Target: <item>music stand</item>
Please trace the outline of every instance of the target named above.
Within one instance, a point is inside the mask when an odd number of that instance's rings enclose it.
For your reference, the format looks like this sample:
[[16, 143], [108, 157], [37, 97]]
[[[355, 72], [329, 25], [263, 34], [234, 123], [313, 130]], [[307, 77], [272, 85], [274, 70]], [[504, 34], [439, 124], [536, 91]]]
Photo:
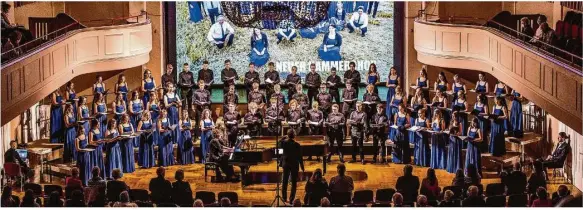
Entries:
[[[280, 194], [280, 180], [277, 180], [275, 192], [275, 196], [273, 202], [272, 200], [271, 207], [272, 205], [272, 208], [275, 203], [278, 208], [281, 200], [285, 205], [285, 199], [284, 201]], [[276, 154], [278, 154], [280, 149], [279, 146], [279, 135], [276, 135], [275, 140], [276, 145], [275, 152], [277, 160], [276, 165], [276, 177], [279, 177], [280, 173], [279, 167], [280, 157], [284, 154], [278, 155]], [[280, 120], [279, 117], [279, 106], [276, 106], [276, 112], [278, 117], [274, 120]]]

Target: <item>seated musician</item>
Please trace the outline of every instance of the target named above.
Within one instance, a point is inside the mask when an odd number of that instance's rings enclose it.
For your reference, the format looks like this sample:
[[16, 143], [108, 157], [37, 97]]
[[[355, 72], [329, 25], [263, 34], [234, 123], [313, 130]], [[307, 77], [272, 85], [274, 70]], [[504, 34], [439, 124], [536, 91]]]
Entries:
[[[292, 98], [297, 101], [297, 102], [303, 113], [305, 113], [308, 111], [309, 107], [309, 103], [307, 95], [303, 92], [303, 87], [301, 84], [297, 84], [296, 87], [296, 92], [293, 96]], [[300, 133], [295, 133], [298, 134]]]
[[248, 105], [249, 107], [249, 111], [245, 114], [244, 119], [244, 123], [247, 127], [247, 134], [251, 136], [260, 136], [261, 131], [261, 127], [263, 119], [261, 115], [258, 111], [258, 107], [257, 103], [253, 102], [252, 102]]
[[289, 104], [289, 108], [287, 118], [286, 120], [289, 126], [289, 129], [293, 129], [294, 130], [296, 135], [299, 135], [301, 130], [302, 121], [304, 120], [304, 113], [300, 107], [298, 105], [298, 101], [294, 99], [292, 99]]
[[[388, 120], [384, 112], [384, 108], [382, 104], [379, 104], [376, 108], [376, 113], [372, 117], [371, 122], [370, 133], [373, 137], [373, 146], [375, 153], [373, 159], [373, 163], [377, 163], [377, 155], [381, 152], [381, 163], [386, 163], [386, 149], [385, 142], [387, 138], [386, 126], [388, 125]], [[381, 145], [379, 149], [379, 147], [379, 141]]]
[[22, 171], [25, 172], [27, 171], [26, 168], [28, 168], [27, 163], [24, 161], [22, 159], [16, 150], [17, 148], [17, 143], [15, 140], [11, 140], [13, 141], [10, 141], [10, 148], [5, 152], [4, 157], [5, 163], [15, 163], [19, 164], [22, 168]]
[[233, 166], [228, 163], [229, 158], [229, 154], [225, 154], [223, 150], [230, 149], [223, 141], [224, 137], [223, 133], [216, 129], [212, 130], [214, 138], [213, 137], [210, 143], [210, 150], [208, 156], [209, 161], [217, 164], [218, 166], [216, 169], [217, 180], [223, 180], [220, 170], [222, 170], [225, 174], [228, 180], [233, 181], [237, 181], [237, 179], [234, 175], [234, 171]]
[[565, 132], [560, 132], [558, 138], [557, 146], [555, 148], [551, 155], [547, 156], [543, 161], [542, 159], [543, 166], [546, 172], [546, 168], [558, 168], [562, 167], [571, 149], [569, 144], [567, 141], [569, 138]]
[[238, 131], [238, 126], [240, 122], [241, 117], [239, 113], [235, 109], [236, 105], [233, 103], [229, 103], [228, 106], [228, 111], [224, 113], [223, 119], [226, 125], [227, 133], [227, 137], [228, 141], [232, 147], [234, 145], [237, 139]]
[[266, 116], [265, 121], [267, 122], [268, 128], [268, 132], [270, 136], [276, 136], [280, 135], [281, 131], [281, 121], [284, 120], [283, 106], [279, 106], [277, 102], [277, 99], [273, 97], [276, 94], [272, 94], [272, 97], [270, 101], [270, 106], [266, 111]]
[[353, 88], [351, 83], [346, 83], [346, 90], [345, 88], [342, 94], [343, 103], [342, 110], [346, 118], [348, 118], [350, 114], [354, 111], [355, 111], [356, 105], [356, 101], [358, 96], [357, 94], [357, 90]]
[[326, 122], [328, 141], [328, 145], [331, 151], [328, 153], [327, 162], [331, 162], [331, 157], [333, 153], [334, 143], [336, 141], [338, 145], [336, 151], [338, 153], [340, 161], [343, 163], [344, 161], [343, 156], [341, 150], [343, 144], [344, 138], [343, 130], [345, 123], [345, 119], [343, 114], [339, 112], [339, 105], [335, 103], [332, 107], [332, 111], [329, 115]]
[[332, 95], [327, 91], [327, 87], [326, 84], [321, 84], [320, 87], [320, 91], [316, 97], [317, 102], [319, 103], [319, 109], [322, 111], [324, 118], [327, 118], [331, 110], [332, 100]]
[[229, 110], [228, 107], [229, 104], [238, 104], [239, 100], [237, 93], [235, 91], [235, 87], [234, 85], [230, 85], [227, 93], [224, 95], [223, 100], [223, 109], [225, 113]]
[[256, 103], [258, 107], [258, 109], [263, 110], [265, 106], [264, 105], [266, 101], [264, 93], [262, 93], [259, 89], [259, 84], [258, 82], [254, 82], [252, 85], [252, 89], [249, 93], [247, 97], [248, 101], [248, 103]]

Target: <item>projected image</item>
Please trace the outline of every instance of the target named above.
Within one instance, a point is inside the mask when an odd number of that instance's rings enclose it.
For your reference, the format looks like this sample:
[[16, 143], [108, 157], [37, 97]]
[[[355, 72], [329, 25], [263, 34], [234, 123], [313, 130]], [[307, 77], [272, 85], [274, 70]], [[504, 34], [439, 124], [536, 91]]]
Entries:
[[266, 71], [269, 62], [273, 62], [281, 77], [285, 78], [294, 65], [299, 73], [302, 79], [309, 70], [310, 63], [315, 63], [317, 71], [326, 79], [331, 68], [335, 67], [340, 75], [349, 69], [349, 62], [355, 62], [356, 68], [362, 75], [363, 81], [371, 63], [376, 64], [379, 79], [385, 82], [390, 68], [393, 64], [393, 2], [357, 2], [353, 1], [329, 2], [240, 2], [213, 1], [211, 2], [177, 2], [177, 64], [189, 63], [193, 71], [199, 70], [206, 59], [209, 63], [209, 68], [215, 71], [215, 84], [220, 84], [220, 72], [224, 67], [224, 60], [231, 59], [231, 65], [241, 77], [247, 71], [250, 62], [254, 63], [261, 76]]

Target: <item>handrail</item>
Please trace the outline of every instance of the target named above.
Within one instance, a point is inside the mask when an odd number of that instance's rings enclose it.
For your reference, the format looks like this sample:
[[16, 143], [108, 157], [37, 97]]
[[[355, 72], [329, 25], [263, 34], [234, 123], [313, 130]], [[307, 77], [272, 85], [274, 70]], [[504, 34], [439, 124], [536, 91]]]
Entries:
[[121, 20], [126, 20], [134, 18], [136, 18], [136, 22], [139, 22], [139, 18], [145, 15], [146, 19], [148, 19], [148, 14], [144, 12], [139, 15], [129, 16], [120, 17], [112, 18], [101, 19], [89, 20], [81, 20], [78, 22], [83, 23], [89, 23], [101, 21], [111, 21], [111, 25], [114, 25], [114, 21]]
[[[10, 50], [1, 53], [2, 57], [10, 53], [24, 49], [24, 48], [36, 43], [38, 41], [47, 39], [50, 36], [58, 33], [70, 28], [71, 27], [81, 25], [77, 22], [76, 22], [65, 26], [50, 33], [43, 35], [42, 36], [28, 42]], [[49, 42], [44, 42], [39, 45], [29, 49], [27, 50], [31, 50], [44, 46], [44, 44], [48, 43]], [[62, 34], [61, 35], [61, 36], [66, 34], [68, 31]], [[3, 61], [6, 62], [12, 59], [7, 59], [9, 60]], [[56, 39], [57, 37], [53, 38]]]
[[488, 20], [486, 19], [474, 17], [460, 16], [449, 16], [443, 17], [439, 15], [433, 14], [429, 14], [424, 11], [426, 10], [418, 10], [418, 14], [417, 19], [422, 18], [425, 20], [423, 21], [428, 21], [427, 18], [428, 16], [437, 17], [437, 20], [443, 20], [447, 19], [448, 21], [453, 22], [458, 19], [462, 20], [479, 21], [483, 21], [485, 24]]

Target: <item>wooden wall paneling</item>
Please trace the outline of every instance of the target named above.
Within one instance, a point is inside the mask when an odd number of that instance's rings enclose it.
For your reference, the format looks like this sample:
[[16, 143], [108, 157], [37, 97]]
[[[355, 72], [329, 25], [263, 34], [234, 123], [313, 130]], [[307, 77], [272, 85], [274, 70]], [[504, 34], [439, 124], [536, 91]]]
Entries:
[[523, 55], [521, 52], [515, 51], [514, 55], [515, 55], [513, 72], [517, 75], [522, 78], [522, 74], [524, 67], [523, 69], [524, 63]]
[[441, 35], [441, 40], [442, 46], [441, 50], [444, 52], [453, 52], [457, 53], [461, 52], [461, 32], [447, 32], [443, 31]]
[[556, 82], [554, 78], [554, 73], [552, 68], [546, 65], [544, 65], [544, 69], [543, 70], [544, 74], [543, 79], [543, 90], [547, 93], [553, 96], [557, 96], [556, 95], [553, 90], [554, 83]]

